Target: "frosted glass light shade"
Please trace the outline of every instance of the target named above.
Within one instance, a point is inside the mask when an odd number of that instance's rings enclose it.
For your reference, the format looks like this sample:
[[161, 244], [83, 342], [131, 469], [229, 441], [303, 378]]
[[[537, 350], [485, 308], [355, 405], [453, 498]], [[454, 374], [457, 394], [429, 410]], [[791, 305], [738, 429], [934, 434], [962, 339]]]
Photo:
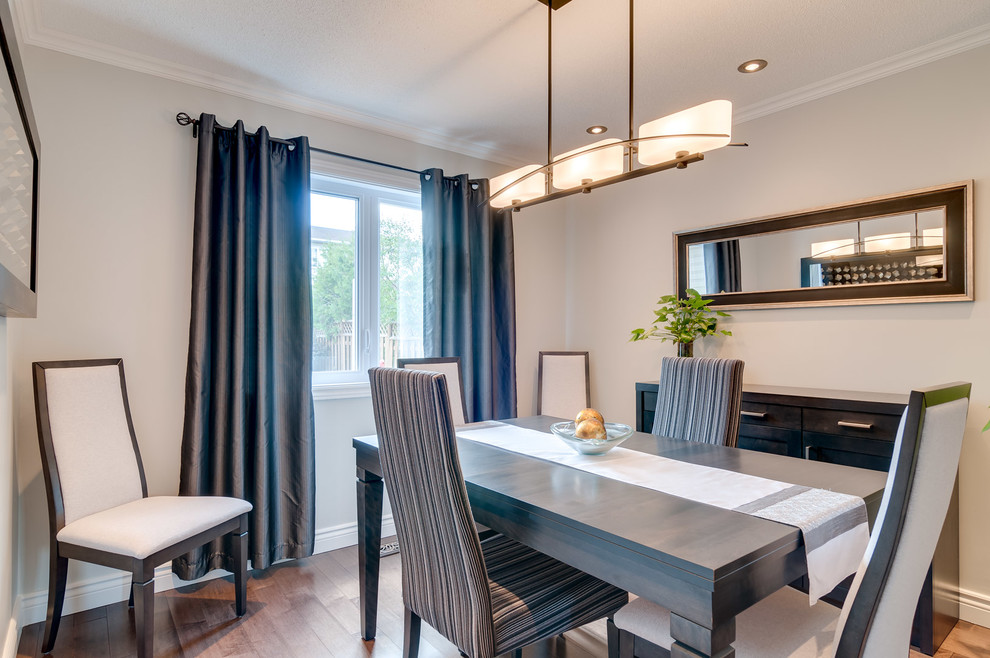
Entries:
[[815, 258], [827, 258], [837, 256], [855, 255], [855, 239], [841, 239], [829, 241], [811, 243], [811, 256]]
[[911, 249], [911, 233], [905, 232], [872, 236], [864, 238], [864, 250], [869, 253], [906, 249]]
[[[552, 179], [553, 186], [558, 189], [569, 189], [624, 173], [624, 147], [620, 145], [614, 147], [602, 149], [580, 155], [552, 167], [553, 174]], [[619, 143], [618, 139], [610, 138], [567, 152], [555, 157], [554, 161], [560, 160], [567, 157], [595, 147]]]
[[669, 135], [726, 135], [713, 137], [694, 136], [690, 137], [674, 137], [641, 141], [638, 145], [638, 161], [645, 166], [666, 162], [676, 158], [678, 152], [685, 151], [690, 154], [706, 152], [726, 146], [731, 141], [732, 103], [727, 100], [714, 100], [696, 106], [643, 124], [639, 127], [638, 135], [639, 139]]
[[943, 229], [940, 227], [937, 228], [923, 229], [922, 234], [922, 246], [926, 247], [941, 246], [943, 245]]
[[[496, 208], [504, 208], [542, 196], [546, 193], [546, 173], [539, 173], [529, 177], [510, 187], [490, 200], [490, 204]], [[505, 186], [522, 177], [541, 168], [541, 165], [535, 164], [525, 166], [502, 175], [490, 179], [489, 188], [492, 193], [496, 193]]]

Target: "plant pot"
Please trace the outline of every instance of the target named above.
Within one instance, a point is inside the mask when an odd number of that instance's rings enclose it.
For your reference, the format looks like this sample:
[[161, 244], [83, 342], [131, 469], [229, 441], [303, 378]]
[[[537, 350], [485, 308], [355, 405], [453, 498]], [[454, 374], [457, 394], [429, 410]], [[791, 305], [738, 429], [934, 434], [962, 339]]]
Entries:
[[677, 343], [678, 353], [676, 354], [680, 357], [693, 357], [693, 341], [691, 342], [681, 342]]

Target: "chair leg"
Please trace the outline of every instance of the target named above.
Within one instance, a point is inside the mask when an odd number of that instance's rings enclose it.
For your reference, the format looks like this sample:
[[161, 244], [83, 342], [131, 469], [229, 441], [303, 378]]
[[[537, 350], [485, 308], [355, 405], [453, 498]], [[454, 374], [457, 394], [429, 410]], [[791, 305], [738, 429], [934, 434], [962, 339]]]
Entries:
[[63, 604], [66, 584], [68, 559], [57, 555], [58, 548], [54, 540], [51, 547], [49, 588], [47, 613], [42, 646], [42, 653], [48, 653], [53, 649], [59, 626]]
[[421, 618], [407, 607], [404, 608], [404, 634], [402, 652], [403, 650], [403, 658], [417, 658], [420, 638], [421, 624]]
[[135, 592], [135, 617], [137, 648], [137, 658], [153, 658], [154, 622], [154, 576], [147, 581], [142, 583], [134, 583], [133, 587]]
[[635, 637], [632, 633], [620, 629], [613, 623], [612, 619], [607, 619], [607, 634], [608, 658], [635, 658]]
[[235, 609], [238, 617], [243, 616], [246, 612], [247, 542], [247, 532], [246, 530], [234, 536], [233, 547], [233, 554], [235, 566], [234, 576], [235, 590]]

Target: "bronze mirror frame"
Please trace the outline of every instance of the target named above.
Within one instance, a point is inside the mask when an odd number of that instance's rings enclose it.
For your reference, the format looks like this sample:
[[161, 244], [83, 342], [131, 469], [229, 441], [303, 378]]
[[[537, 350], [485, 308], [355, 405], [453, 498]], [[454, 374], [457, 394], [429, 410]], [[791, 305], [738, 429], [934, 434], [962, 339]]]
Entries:
[[944, 253], [944, 275], [941, 279], [744, 292], [727, 292], [705, 295], [713, 307], [732, 309], [851, 305], [973, 300], [973, 267], [972, 212], [973, 180], [902, 193], [717, 226], [675, 233], [675, 281], [678, 295], [684, 298], [688, 284], [688, 247], [694, 244], [720, 241], [804, 228], [815, 227], [941, 207], [945, 208]]

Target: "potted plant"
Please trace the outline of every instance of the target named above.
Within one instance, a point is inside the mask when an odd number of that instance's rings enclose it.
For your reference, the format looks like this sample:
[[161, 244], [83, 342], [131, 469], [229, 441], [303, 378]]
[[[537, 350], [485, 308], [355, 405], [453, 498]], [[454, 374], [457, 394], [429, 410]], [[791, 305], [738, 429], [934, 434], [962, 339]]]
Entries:
[[687, 357], [693, 356], [693, 343], [697, 338], [719, 334], [731, 336], [731, 331], [717, 329], [718, 317], [731, 317], [728, 313], [708, 308], [712, 300], [703, 298], [695, 289], [687, 289], [685, 298], [679, 298], [673, 295], [664, 296], [656, 303], [660, 306], [654, 311], [656, 317], [648, 329], [640, 328], [632, 330], [630, 341], [653, 339], [675, 342], [678, 348], [678, 356]]

